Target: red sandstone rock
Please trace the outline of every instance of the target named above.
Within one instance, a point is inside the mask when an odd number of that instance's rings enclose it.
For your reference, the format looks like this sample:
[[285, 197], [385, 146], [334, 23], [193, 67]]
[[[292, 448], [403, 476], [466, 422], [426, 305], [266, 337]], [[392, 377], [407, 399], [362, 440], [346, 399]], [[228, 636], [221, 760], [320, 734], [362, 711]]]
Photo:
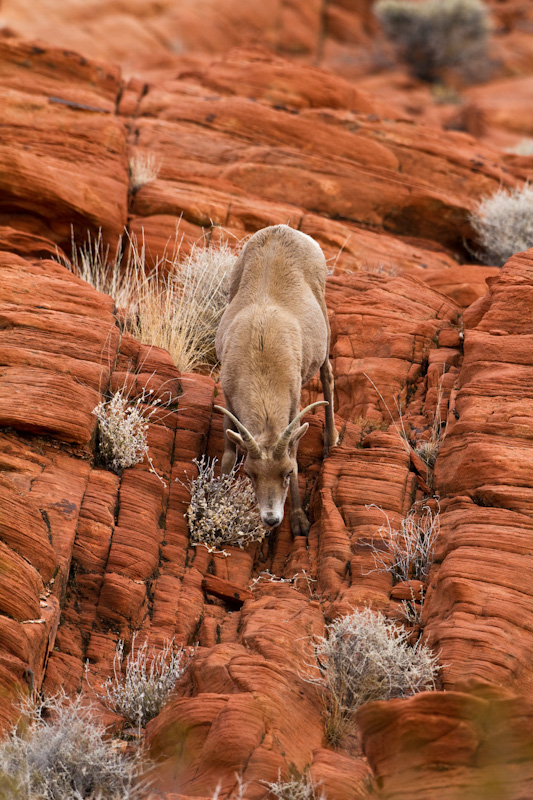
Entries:
[[[530, 377], [531, 253], [514, 257], [504, 269], [459, 265], [468, 212], [481, 195], [523, 178], [521, 168], [509, 173], [496, 152], [464, 134], [432, 129], [402, 117], [392, 96], [376, 100], [342, 79], [259, 51], [238, 51], [211, 62], [193, 55], [151, 61], [153, 80], [122, 83], [118, 68], [84, 60], [74, 54], [2, 40], [4, 82], [10, 88], [4, 147], [6, 196], [12, 209], [0, 219], [0, 284], [4, 386], [0, 419], [12, 428], [0, 437], [2, 557], [8, 576], [0, 586], [0, 727], [13, 720], [16, 692], [30, 688], [87, 690], [82, 667], [88, 658], [95, 689], [111, 673], [117, 638], [162, 646], [169, 641], [200, 645], [189, 673], [162, 714], [149, 725], [146, 739], [159, 760], [157, 789], [171, 797], [211, 797], [219, 781], [224, 797], [235, 787], [235, 772], [244, 772], [248, 800], [264, 798], [263, 782], [308, 766], [331, 800], [365, 797], [368, 767], [351, 740], [337, 753], [324, 741], [321, 692], [304, 679], [312, 661], [312, 638], [323, 635], [327, 621], [366, 604], [393, 613], [407, 587], [392, 588], [390, 575], [377, 569], [369, 546], [386, 520], [396, 525], [429, 486], [401, 431], [425, 438], [436, 414], [447, 423], [435, 470], [435, 488], [441, 495], [441, 532], [424, 610], [424, 635], [442, 655], [444, 686], [459, 691], [370, 706], [359, 714], [365, 750], [386, 797], [451, 798], [464, 776], [471, 790], [486, 779], [498, 734], [512, 731], [505, 785], [522, 798], [530, 793], [531, 754], [516, 741], [531, 725], [520, 699], [481, 695], [460, 683], [465, 676], [511, 685], [526, 695], [530, 687]], [[263, 225], [287, 222], [317, 238], [336, 273], [327, 283], [341, 444], [322, 462], [323, 413], [309, 416], [310, 428], [299, 447], [300, 488], [313, 523], [308, 537], [292, 537], [287, 520], [262, 543], [226, 556], [188, 545], [186, 475], [194, 476], [193, 458], [222, 453], [222, 417], [212, 410], [219, 390], [211, 376], [179, 375], [166, 352], [140, 344], [121, 331], [115, 305], [49, 258], [57, 241], [68, 253], [71, 222], [80, 233], [101, 227], [112, 246], [128, 217], [130, 233], [144, 234], [151, 261], [161, 256], [180, 216], [184, 252], [201, 237], [245, 236]], [[94, 466], [94, 407], [108, 387], [137, 393], [148, 386], [177, 400], [177, 410], [153, 416], [147, 435], [156, 476], [144, 462], [118, 476]], [[172, 37], [172, 25], [197, 9], [151, 5], [149, 18], [99, 18], [101, 53], [115, 30], [117, 53], [138, 36], [138, 53]], [[260, 32], [285, 53], [297, 46], [316, 54], [322, 16], [319, 4], [284, 4], [275, 33], [271, 15]], [[326, 8], [329, 45], [367, 47], [375, 26], [369, 2], [354, 11], [341, 1]], [[162, 160], [159, 177], [129, 193], [125, 159], [137, 148]], [[91, 7], [71, 9], [79, 42], [91, 42]], [[243, 603], [236, 611], [204, 588], [238, 586]], [[218, 44], [237, 41], [257, 24], [247, 13], [239, 30], [225, 27]], [[186, 32], [207, 48], [218, 16]], [[466, 314], [463, 363], [460, 307], [474, 300]], [[26, 15], [25, 25], [48, 25], [44, 14]], [[4, 3], [1, 13], [22, 18], [24, 9]], [[321, 389], [315, 380], [301, 399], [318, 399]], [[29, 60], [35, 80], [30, 87], [23, 59]], [[396, 83], [399, 95], [421, 90]]]
[[531, 703], [506, 692], [486, 687], [473, 692], [426, 692], [409, 698], [368, 704], [358, 712], [365, 752], [379, 783], [381, 797], [385, 800], [415, 796], [425, 800], [452, 800], [469, 797], [486, 797], [494, 786], [512, 798], [526, 797], [533, 778], [530, 743], [533, 728]]

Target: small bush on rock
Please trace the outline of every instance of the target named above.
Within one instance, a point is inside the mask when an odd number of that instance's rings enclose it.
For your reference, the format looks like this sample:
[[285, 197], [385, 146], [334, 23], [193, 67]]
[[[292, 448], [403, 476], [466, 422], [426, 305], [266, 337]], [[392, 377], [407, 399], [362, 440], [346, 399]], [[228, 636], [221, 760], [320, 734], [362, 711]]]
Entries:
[[124, 640], [119, 640], [116, 650], [113, 668], [114, 675], [106, 680], [103, 687], [105, 693], [103, 700], [109, 708], [124, 716], [129, 723], [138, 728], [142, 728], [161, 711], [178, 682], [184, 674], [194, 654], [194, 649], [186, 649], [182, 647], [174, 647], [173, 642], [166, 643], [163, 649], [157, 652], [153, 647], [150, 652], [146, 641], [135, 651], [135, 635], [133, 635], [130, 654], [124, 659]]
[[98, 453], [101, 460], [109, 469], [117, 472], [141, 462], [148, 453], [147, 432], [149, 423], [143, 414], [139, 399], [132, 404], [125, 395], [123, 391], [119, 389], [109, 400], [100, 402], [92, 412], [98, 419]]
[[172, 394], [168, 392], [168, 398], [156, 397], [153, 390], [144, 388], [136, 397], [130, 399], [127, 387], [124, 386], [111, 395], [110, 399], [101, 401], [92, 412], [98, 419], [98, 455], [101, 462], [109, 469], [118, 472], [143, 461], [146, 456], [154, 473], [155, 473], [149, 453], [147, 433], [151, 418], [163, 407], [168, 407], [172, 401]]
[[354, 713], [366, 702], [407, 696], [421, 691], [435, 688], [435, 679], [438, 671], [437, 658], [425, 644], [417, 644], [414, 648], [408, 644], [408, 633], [401, 627], [385, 618], [383, 614], [367, 608], [338, 619], [327, 627], [328, 635], [315, 642], [314, 647], [315, 655], [321, 677], [312, 681], [326, 688], [326, 705], [327, 713], [326, 734], [333, 744], [337, 744], [354, 725]]
[[435, 82], [443, 70], [451, 67], [459, 69], [470, 78], [475, 78], [487, 62], [486, 50], [490, 28], [487, 6], [480, 0], [424, 0], [420, 3], [407, 0], [379, 0], [374, 9], [387, 37], [396, 45], [400, 57], [407, 63], [414, 74], [424, 81]]
[[105, 729], [94, 721], [91, 709], [83, 706], [82, 696], [68, 702], [64, 695], [43, 701], [25, 703], [22, 710], [29, 721], [23, 733], [15, 732], [0, 745], [0, 796], [6, 800], [122, 800], [138, 800], [146, 795], [146, 786], [140, 783], [140, 761], [125, 756], [121, 744], [105, 739]]
[[214, 473], [216, 460], [203, 458], [194, 461], [198, 469], [197, 479], [189, 480], [187, 485], [191, 494], [191, 500], [186, 515], [192, 545], [204, 545], [211, 551], [227, 545], [237, 546], [241, 548], [250, 543], [263, 540], [267, 532], [261, 520], [252, 484], [247, 477], [237, 477], [239, 464], [235, 465], [230, 473], [216, 477]]
[[393, 527], [387, 514], [380, 508], [386, 519], [386, 525], [379, 530], [380, 538], [377, 547], [374, 543], [370, 545], [376, 566], [376, 570], [390, 572], [394, 583], [412, 579], [426, 581], [433, 561], [436, 543], [440, 528], [440, 518], [439, 514], [440, 506], [434, 511], [426, 505], [417, 504], [409, 512], [407, 516], [401, 519], [399, 531]]
[[509, 191], [501, 189], [491, 196], [480, 201], [475, 214], [471, 215], [471, 222], [483, 251], [478, 257], [485, 259], [487, 263], [502, 267], [512, 255], [533, 247], [533, 187], [527, 184], [522, 188]]
[[277, 782], [265, 782], [265, 786], [268, 788], [271, 795], [278, 800], [326, 800], [326, 795], [320, 789], [319, 785], [314, 783], [307, 771], [300, 775], [294, 775], [283, 781], [279, 773]]

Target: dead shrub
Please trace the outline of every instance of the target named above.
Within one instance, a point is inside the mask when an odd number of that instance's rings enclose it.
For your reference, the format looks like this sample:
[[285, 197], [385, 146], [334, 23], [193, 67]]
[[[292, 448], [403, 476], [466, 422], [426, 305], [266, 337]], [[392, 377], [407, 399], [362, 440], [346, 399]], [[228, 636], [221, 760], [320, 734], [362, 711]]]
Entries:
[[0, 797], [21, 800], [138, 800], [146, 795], [147, 785], [140, 780], [141, 766], [139, 758], [126, 757], [121, 743], [105, 738], [105, 729], [94, 720], [91, 708], [83, 705], [82, 695], [68, 701], [64, 694], [46, 700], [25, 702], [22, 710], [27, 722], [0, 744]]
[[374, 11], [380, 21], [386, 36], [396, 47], [400, 58], [405, 61], [415, 76], [427, 82], [436, 82], [444, 70], [451, 68], [459, 69], [469, 80], [475, 80], [477, 76], [484, 78], [487, 71], [487, 46], [490, 30], [488, 10], [482, 0], [423, 0], [417, 3], [406, 0], [380, 0], [374, 7]]
[[408, 632], [402, 627], [386, 619], [382, 613], [367, 608], [336, 620], [327, 627], [327, 636], [314, 641], [314, 652], [320, 675], [318, 679], [309, 679], [324, 688], [326, 709], [326, 736], [332, 744], [338, 744], [346, 734], [354, 729], [354, 714], [364, 704], [371, 701], [403, 697], [422, 691], [435, 688], [435, 681], [438, 671], [437, 658], [425, 644], [418, 643], [413, 647], [408, 644]]
[[511, 190], [500, 189], [492, 195], [480, 200], [475, 214], [470, 215], [470, 221], [477, 235], [482, 251], [478, 256], [490, 264], [502, 267], [512, 255], [533, 247], [533, 187], [526, 183], [523, 188]]
[[198, 470], [197, 478], [187, 481], [186, 485], [192, 495], [186, 514], [192, 546], [204, 545], [210, 550], [216, 550], [225, 546], [237, 546], [242, 549], [245, 545], [263, 540], [267, 532], [261, 520], [252, 484], [248, 477], [237, 477], [240, 464], [236, 463], [230, 473], [225, 475], [215, 476], [216, 459], [203, 458], [194, 460]]
[[109, 708], [125, 717], [130, 724], [138, 729], [144, 728], [149, 721], [158, 715], [174, 690], [177, 683], [183, 676], [195, 652], [194, 648], [175, 647], [173, 641], [166, 643], [162, 649], [158, 651], [154, 648], [149, 650], [147, 640], [135, 650], [135, 634], [132, 638], [130, 654], [124, 658], [124, 640], [118, 640], [113, 665], [113, 675], [104, 682], [102, 699]]
[[387, 523], [378, 530], [379, 538], [377, 544], [373, 543], [369, 545], [372, 551], [376, 570], [390, 572], [395, 583], [412, 579], [426, 581], [433, 561], [436, 543], [440, 528], [439, 503], [435, 511], [425, 504], [415, 504], [406, 516], [400, 520], [399, 531], [393, 526], [387, 513], [377, 506], [368, 506], [378, 508], [383, 514]]

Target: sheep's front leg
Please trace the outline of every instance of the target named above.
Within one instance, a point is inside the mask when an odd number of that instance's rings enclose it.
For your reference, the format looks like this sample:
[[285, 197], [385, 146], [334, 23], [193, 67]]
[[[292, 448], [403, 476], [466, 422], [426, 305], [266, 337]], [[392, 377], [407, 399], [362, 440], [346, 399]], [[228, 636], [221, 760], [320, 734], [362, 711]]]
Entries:
[[291, 513], [290, 519], [291, 529], [293, 536], [303, 535], [307, 535], [310, 527], [309, 521], [305, 513], [302, 508], [299, 490], [297, 469], [296, 467], [290, 477]]
[[324, 398], [329, 404], [325, 408], [325, 413], [326, 423], [324, 435], [324, 457], [328, 454], [330, 449], [337, 444], [339, 436], [338, 432], [335, 427], [334, 412], [334, 380], [333, 371], [328, 357], [320, 368], [320, 376]]

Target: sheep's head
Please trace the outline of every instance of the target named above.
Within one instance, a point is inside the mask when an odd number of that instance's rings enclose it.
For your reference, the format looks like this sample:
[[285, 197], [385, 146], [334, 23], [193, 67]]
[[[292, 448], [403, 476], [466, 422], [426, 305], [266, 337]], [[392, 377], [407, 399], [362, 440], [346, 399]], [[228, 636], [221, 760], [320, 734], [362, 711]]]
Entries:
[[219, 406], [214, 406], [230, 418], [238, 431], [226, 428], [226, 436], [245, 452], [244, 470], [251, 480], [253, 484], [263, 523], [274, 529], [280, 524], [284, 515], [284, 507], [290, 483], [291, 475], [297, 471], [297, 454], [298, 442], [308, 429], [308, 423], [299, 424], [302, 417], [316, 407], [329, 404], [325, 401], [319, 401], [306, 407], [291, 421], [274, 446], [270, 447], [261, 446], [243, 424], [228, 410]]

